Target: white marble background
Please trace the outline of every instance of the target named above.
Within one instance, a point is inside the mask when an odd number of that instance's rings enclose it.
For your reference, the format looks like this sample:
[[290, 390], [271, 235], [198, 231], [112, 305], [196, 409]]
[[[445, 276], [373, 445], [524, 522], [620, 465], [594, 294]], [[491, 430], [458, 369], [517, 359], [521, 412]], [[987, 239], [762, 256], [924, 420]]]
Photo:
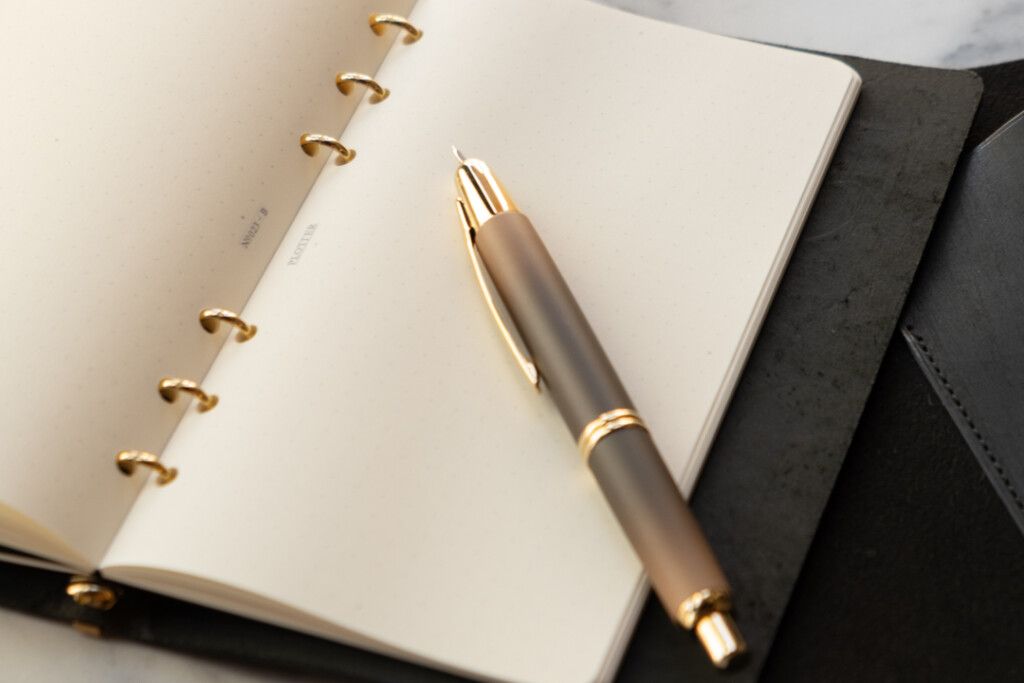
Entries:
[[[635, 13], [722, 34], [805, 48], [924, 66], [967, 68], [1024, 58], [1024, 0], [598, 0]], [[230, 683], [246, 681], [311, 681], [306, 677], [255, 670], [169, 653], [133, 643], [94, 640], [73, 632], [68, 626], [0, 610], [0, 680], [9, 683], [33, 683], [55, 681], [110, 683], [121, 681], [185, 681]]]
[[1019, 0], [597, 0], [635, 13], [721, 34], [802, 48], [923, 66], [968, 68], [1024, 58], [1024, 3]]

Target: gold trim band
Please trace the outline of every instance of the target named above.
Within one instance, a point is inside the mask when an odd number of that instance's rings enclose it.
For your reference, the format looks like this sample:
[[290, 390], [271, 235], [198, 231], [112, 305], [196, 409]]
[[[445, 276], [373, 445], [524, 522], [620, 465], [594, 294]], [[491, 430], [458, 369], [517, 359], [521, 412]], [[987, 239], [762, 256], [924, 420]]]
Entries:
[[681, 603], [678, 607], [676, 617], [679, 623], [687, 630], [692, 630], [698, 621], [703, 617], [712, 612], [727, 612], [731, 610], [731, 599], [728, 593], [719, 590], [705, 589], [695, 593]]
[[191, 380], [180, 378], [164, 378], [158, 385], [159, 394], [166, 402], [171, 403], [175, 402], [179, 393], [186, 393], [191, 395], [199, 401], [198, 412], [205, 412], [215, 407], [218, 402], [218, 397], [204, 392], [197, 383]]
[[300, 145], [304, 153], [311, 157], [315, 157], [321, 146], [326, 147], [337, 152], [338, 156], [335, 160], [335, 164], [339, 166], [350, 162], [355, 158], [356, 154], [355, 150], [347, 148], [337, 140], [326, 135], [307, 133], [300, 136]]
[[346, 96], [352, 93], [354, 84], [362, 85], [373, 91], [369, 101], [374, 104], [386, 99], [391, 92], [382, 86], [374, 79], [368, 75], [356, 73], [339, 73], [336, 77], [336, 84], [340, 92]]
[[588, 462], [591, 453], [601, 439], [615, 431], [627, 428], [639, 428], [646, 431], [647, 427], [642, 418], [632, 409], [620, 408], [603, 413], [588, 424], [582, 431], [578, 440], [578, 447], [585, 462]]
[[158, 475], [157, 481], [158, 485], [164, 485], [174, 480], [178, 472], [176, 468], [168, 468], [159, 462], [158, 457], [148, 451], [131, 450], [118, 453], [116, 463], [120, 471], [127, 476], [133, 475], [136, 471], [138, 466], [142, 466], [155, 470]]
[[390, 14], [372, 14], [369, 18], [369, 26], [377, 36], [383, 36], [386, 25], [393, 25], [401, 28], [405, 30], [407, 34], [403, 42], [409, 44], [416, 42], [422, 37], [423, 32], [415, 27], [406, 19], [398, 15]]
[[199, 315], [199, 321], [204, 330], [213, 335], [218, 329], [221, 321], [225, 322], [237, 328], [238, 332], [236, 336], [237, 341], [242, 342], [250, 340], [257, 333], [257, 327], [246, 323], [235, 313], [226, 309], [214, 308], [209, 308], [201, 311]]

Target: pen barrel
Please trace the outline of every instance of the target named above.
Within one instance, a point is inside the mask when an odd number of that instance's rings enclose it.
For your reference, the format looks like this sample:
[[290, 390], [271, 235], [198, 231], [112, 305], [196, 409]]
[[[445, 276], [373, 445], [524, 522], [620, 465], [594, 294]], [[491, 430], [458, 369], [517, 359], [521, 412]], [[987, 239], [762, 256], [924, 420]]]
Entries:
[[[596, 445], [589, 459], [589, 466], [610, 506], [644, 566], [652, 587], [666, 610], [677, 621], [681, 621], [680, 610], [686, 601], [705, 591], [728, 599], [730, 588], [698, 523], [682, 496], [658, 452], [650, 434], [643, 429], [623, 429], [608, 435]], [[717, 604], [716, 608], [728, 609], [728, 605]]]
[[[563, 277], [526, 216], [512, 210], [491, 217], [477, 230], [476, 247], [498, 292], [575, 440], [596, 417], [612, 410], [635, 408]], [[647, 571], [653, 588], [668, 612], [678, 620], [680, 604], [703, 590], [727, 596], [730, 589], [704, 536], [645, 428], [632, 427], [609, 432], [594, 445], [587, 461], [608, 502]]]
[[482, 224], [476, 235], [476, 246], [489, 274], [519, 333], [527, 347], [570, 431], [576, 437], [598, 415], [615, 408], [633, 408], [632, 402], [553, 260], [529, 220], [521, 213], [510, 211], [495, 215]]

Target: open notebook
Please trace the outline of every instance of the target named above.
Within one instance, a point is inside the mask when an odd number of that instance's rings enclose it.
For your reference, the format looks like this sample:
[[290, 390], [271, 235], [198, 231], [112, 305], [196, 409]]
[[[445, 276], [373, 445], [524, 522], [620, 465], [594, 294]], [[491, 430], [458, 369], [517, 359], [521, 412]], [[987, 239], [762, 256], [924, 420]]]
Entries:
[[[4, 4], [0, 48], [10, 65], [0, 80], [13, 102], [2, 111], [4, 238], [0, 287], [7, 323], [0, 338], [0, 362], [11, 392], [0, 415], [4, 446], [0, 484], [0, 541], [7, 560], [85, 572], [469, 675], [501, 680], [596, 680], [612, 675], [645, 592], [643, 573], [550, 402], [522, 380], [480, 298], [455, 213], [452, 144], [491, 163], [538, 227], [685, 491], [690, 490], [859, 88], [857, 74], [834, 60], [692, 32], [582, 2], [479, 0], [473, 3], [417, 2], [177, 3], [173, 8], [107, 0], [101, 7]], [[243, 344], [225, 329], [207, 335], [195, 316], [210, 306], [239, 311], [259, 332]], [[346, 166], [307, 157], [298, 146], [303, 133], [327, 133], [358, 153]], [[184, 395], [171, 405], [161, 400], [156, 385], [169, 376], [194, 380], [220, 401], [205, 413]], [[125, 449], [148, 451], [179, 475], [163, 487], [146, 467], [127, 477], [114, 463]], [[344, 97], [334, 86], [337, 72], [370, 73], [391, 95], [377, 104], [360, 90]], [[366, 17], [380, 11], [403, 13], [425, 35], [411, 45], [394, 26], [375, 36]]]

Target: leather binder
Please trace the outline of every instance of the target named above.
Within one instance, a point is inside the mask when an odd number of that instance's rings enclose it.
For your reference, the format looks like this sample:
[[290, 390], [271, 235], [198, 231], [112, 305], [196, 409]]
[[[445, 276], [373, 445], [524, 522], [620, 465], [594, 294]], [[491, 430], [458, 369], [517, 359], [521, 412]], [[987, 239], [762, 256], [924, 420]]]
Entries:
[[[978, 80], [968, 73], [900, 66], [859, 59], [846, 60], [864, 77], [864, 90], [735, 395], [693, 499], [693, 506], [731, 575], [739, 600], [737, 610], [752, 648], [750, 661], [727, 678], [754, 681], [763, 663], [877, 369], [950, 176], [979, 96]], [[65, 575], [4, 564], [0, 568], [0, 604], [70, 622], [89, 621], [109, 636], [130, 638], [197, 654], [242, 660], [256, 665], [365, 680], [414, 681], [456, 680], [450, 675], [142, 591], [124, 589], [116, 609], [101, 614], [67, 599]], [[710, 680], [719, 676], [692, 646], [681, 646], [688, 635], [674, 628], [652, 599], [645, 609], [618, 677], [624, 681]]]

